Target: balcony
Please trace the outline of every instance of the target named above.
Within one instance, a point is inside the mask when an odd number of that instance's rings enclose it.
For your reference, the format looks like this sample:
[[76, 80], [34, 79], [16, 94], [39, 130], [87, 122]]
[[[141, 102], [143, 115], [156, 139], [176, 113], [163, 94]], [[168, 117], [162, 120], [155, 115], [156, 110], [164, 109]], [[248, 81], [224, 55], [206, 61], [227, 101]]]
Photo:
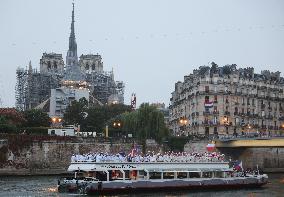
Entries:
[[211, 115], [212, 113], [213, 112], [207, 111], [203, 111], [203, 115]]
[[239, 102], [235, 102], [235, 105], [239, 105]]

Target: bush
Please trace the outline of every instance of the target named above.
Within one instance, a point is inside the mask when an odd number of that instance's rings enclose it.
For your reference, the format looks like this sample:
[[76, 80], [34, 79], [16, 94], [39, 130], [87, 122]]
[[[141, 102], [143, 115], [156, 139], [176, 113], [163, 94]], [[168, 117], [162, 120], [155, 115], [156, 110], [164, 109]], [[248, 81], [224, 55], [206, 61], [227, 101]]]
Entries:
[[26, 130], [26, 134], [33, 135], [48, 135], [48, 128], [50, 127], [24, 127], [26, 128], [21, 128], [21, 132], [24, 132], [22, 131]]
[[171, 150], [176, 152], [177, 151], [181, 152], [182, 151], [184, 150], [184, 146], [188, 141], [190, 138], [185, 136], [182, 136], [178, 137], [170, 137], [168, 140], [168, 145]]
[[15, 133], [17, 131], [17, 127], [15, 125], [9, 124], [0, 124], [0, 132], [3, 133]]

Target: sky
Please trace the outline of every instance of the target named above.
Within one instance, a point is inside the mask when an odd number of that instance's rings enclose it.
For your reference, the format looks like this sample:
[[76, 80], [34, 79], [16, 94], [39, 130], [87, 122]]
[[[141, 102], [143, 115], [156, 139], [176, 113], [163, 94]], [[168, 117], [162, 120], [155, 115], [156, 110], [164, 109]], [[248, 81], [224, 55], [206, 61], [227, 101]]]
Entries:
[[[183, 77], [191, 73], [200, 66], [207, 65], [213, 61], [220, 66], [228, 64], [236, 64], [240, 67], [254, 67], [257, 74], [262, 70], [280, 71], [283, 78], [284, 70], [284, 0], [199, 0], [193, 1], [187, 0], [75, 0], [75, 31], [79, 54], [99, 53], [102, 57], [105, 71], [114, 70], [116, 80], [125, 81], [125, 104], [130, 104], [131, 94], [136, 93], [138, 105], [144, 102], [156, 103], [161, 102], [168, 105], [176, 82], [183, 81]], [[16, 68], [21, 67], [25, 68], [31, 60], [33, 68], [39, 69], [39, 62], [43, 52], [49, 52], [62, 53], [65, 60], [69, 40], [72, 5], [72, 0], [17, 0], [0, 0], [0, 100], [1, 107], [15, 107]]]

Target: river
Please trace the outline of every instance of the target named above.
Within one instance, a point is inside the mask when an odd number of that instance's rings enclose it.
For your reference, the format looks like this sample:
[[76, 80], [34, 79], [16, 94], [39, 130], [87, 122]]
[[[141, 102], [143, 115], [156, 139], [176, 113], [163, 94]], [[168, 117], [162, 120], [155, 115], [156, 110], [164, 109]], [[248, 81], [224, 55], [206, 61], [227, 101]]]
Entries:
[[[25, 177], [0, 177], [0, 196], [7, 197], [34, 197], [41, 196], [45, 197], [47, 196], [62, 197], [79, 196], [81, 195], [69, 194], [64, 194], [56, 192], [57, 176], [33, 176], [29, 177], [27, 176]], [[185, 196], [208, 197], [212, 196], [225, 197], [241, 197], [245, 196], [250, 197], [284, 197], [284, 173], [280, 174], [269, 174], [269, 183], [260, 189], [246, 189], [240, 190], [218, 191], [202, 191], [194, 192], [190, 191], [174, 192], [147, 193], [146, 194], [140, 193], [141, 194], [122, 195], [118, 195], [121, 197], [129, 196], [142, 197], [146, 196], [165, 197]]]

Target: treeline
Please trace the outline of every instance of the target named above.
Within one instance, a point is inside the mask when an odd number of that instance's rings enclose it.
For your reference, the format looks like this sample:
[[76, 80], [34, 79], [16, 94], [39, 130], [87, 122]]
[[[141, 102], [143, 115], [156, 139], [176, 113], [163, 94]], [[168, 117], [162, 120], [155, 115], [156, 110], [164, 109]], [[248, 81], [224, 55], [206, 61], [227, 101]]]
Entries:
[[[104, 135], [105, 133], [106, 126], [108, 126], [109, 132], [110, 137], [114, 136], [119, 137], [126, 137], [130, 134], [134, 137], [142, 141], [146, 139], [154, 139], [161, 143], [163, 138], [167, 137], [169, 134], [168, 128], [166, 127], [164, 119], [164, 114], [155, 107], [150, 105], [147, 103], [143, 103], [137, 110], [133, 111], [130, 106], [126, 105], [119, 104], [111, 105], [88, 107], [88, 103], [85, 99], [81, 99], [78, 101], [73, 101], [71, 105], [67, 109], [64, 115], [64, 120], [65, 124], [78, 124], [81, 126], [80, 131], [95, 132]], [[119, 123], [119, 126], [113, 124], [115, 123]]]

